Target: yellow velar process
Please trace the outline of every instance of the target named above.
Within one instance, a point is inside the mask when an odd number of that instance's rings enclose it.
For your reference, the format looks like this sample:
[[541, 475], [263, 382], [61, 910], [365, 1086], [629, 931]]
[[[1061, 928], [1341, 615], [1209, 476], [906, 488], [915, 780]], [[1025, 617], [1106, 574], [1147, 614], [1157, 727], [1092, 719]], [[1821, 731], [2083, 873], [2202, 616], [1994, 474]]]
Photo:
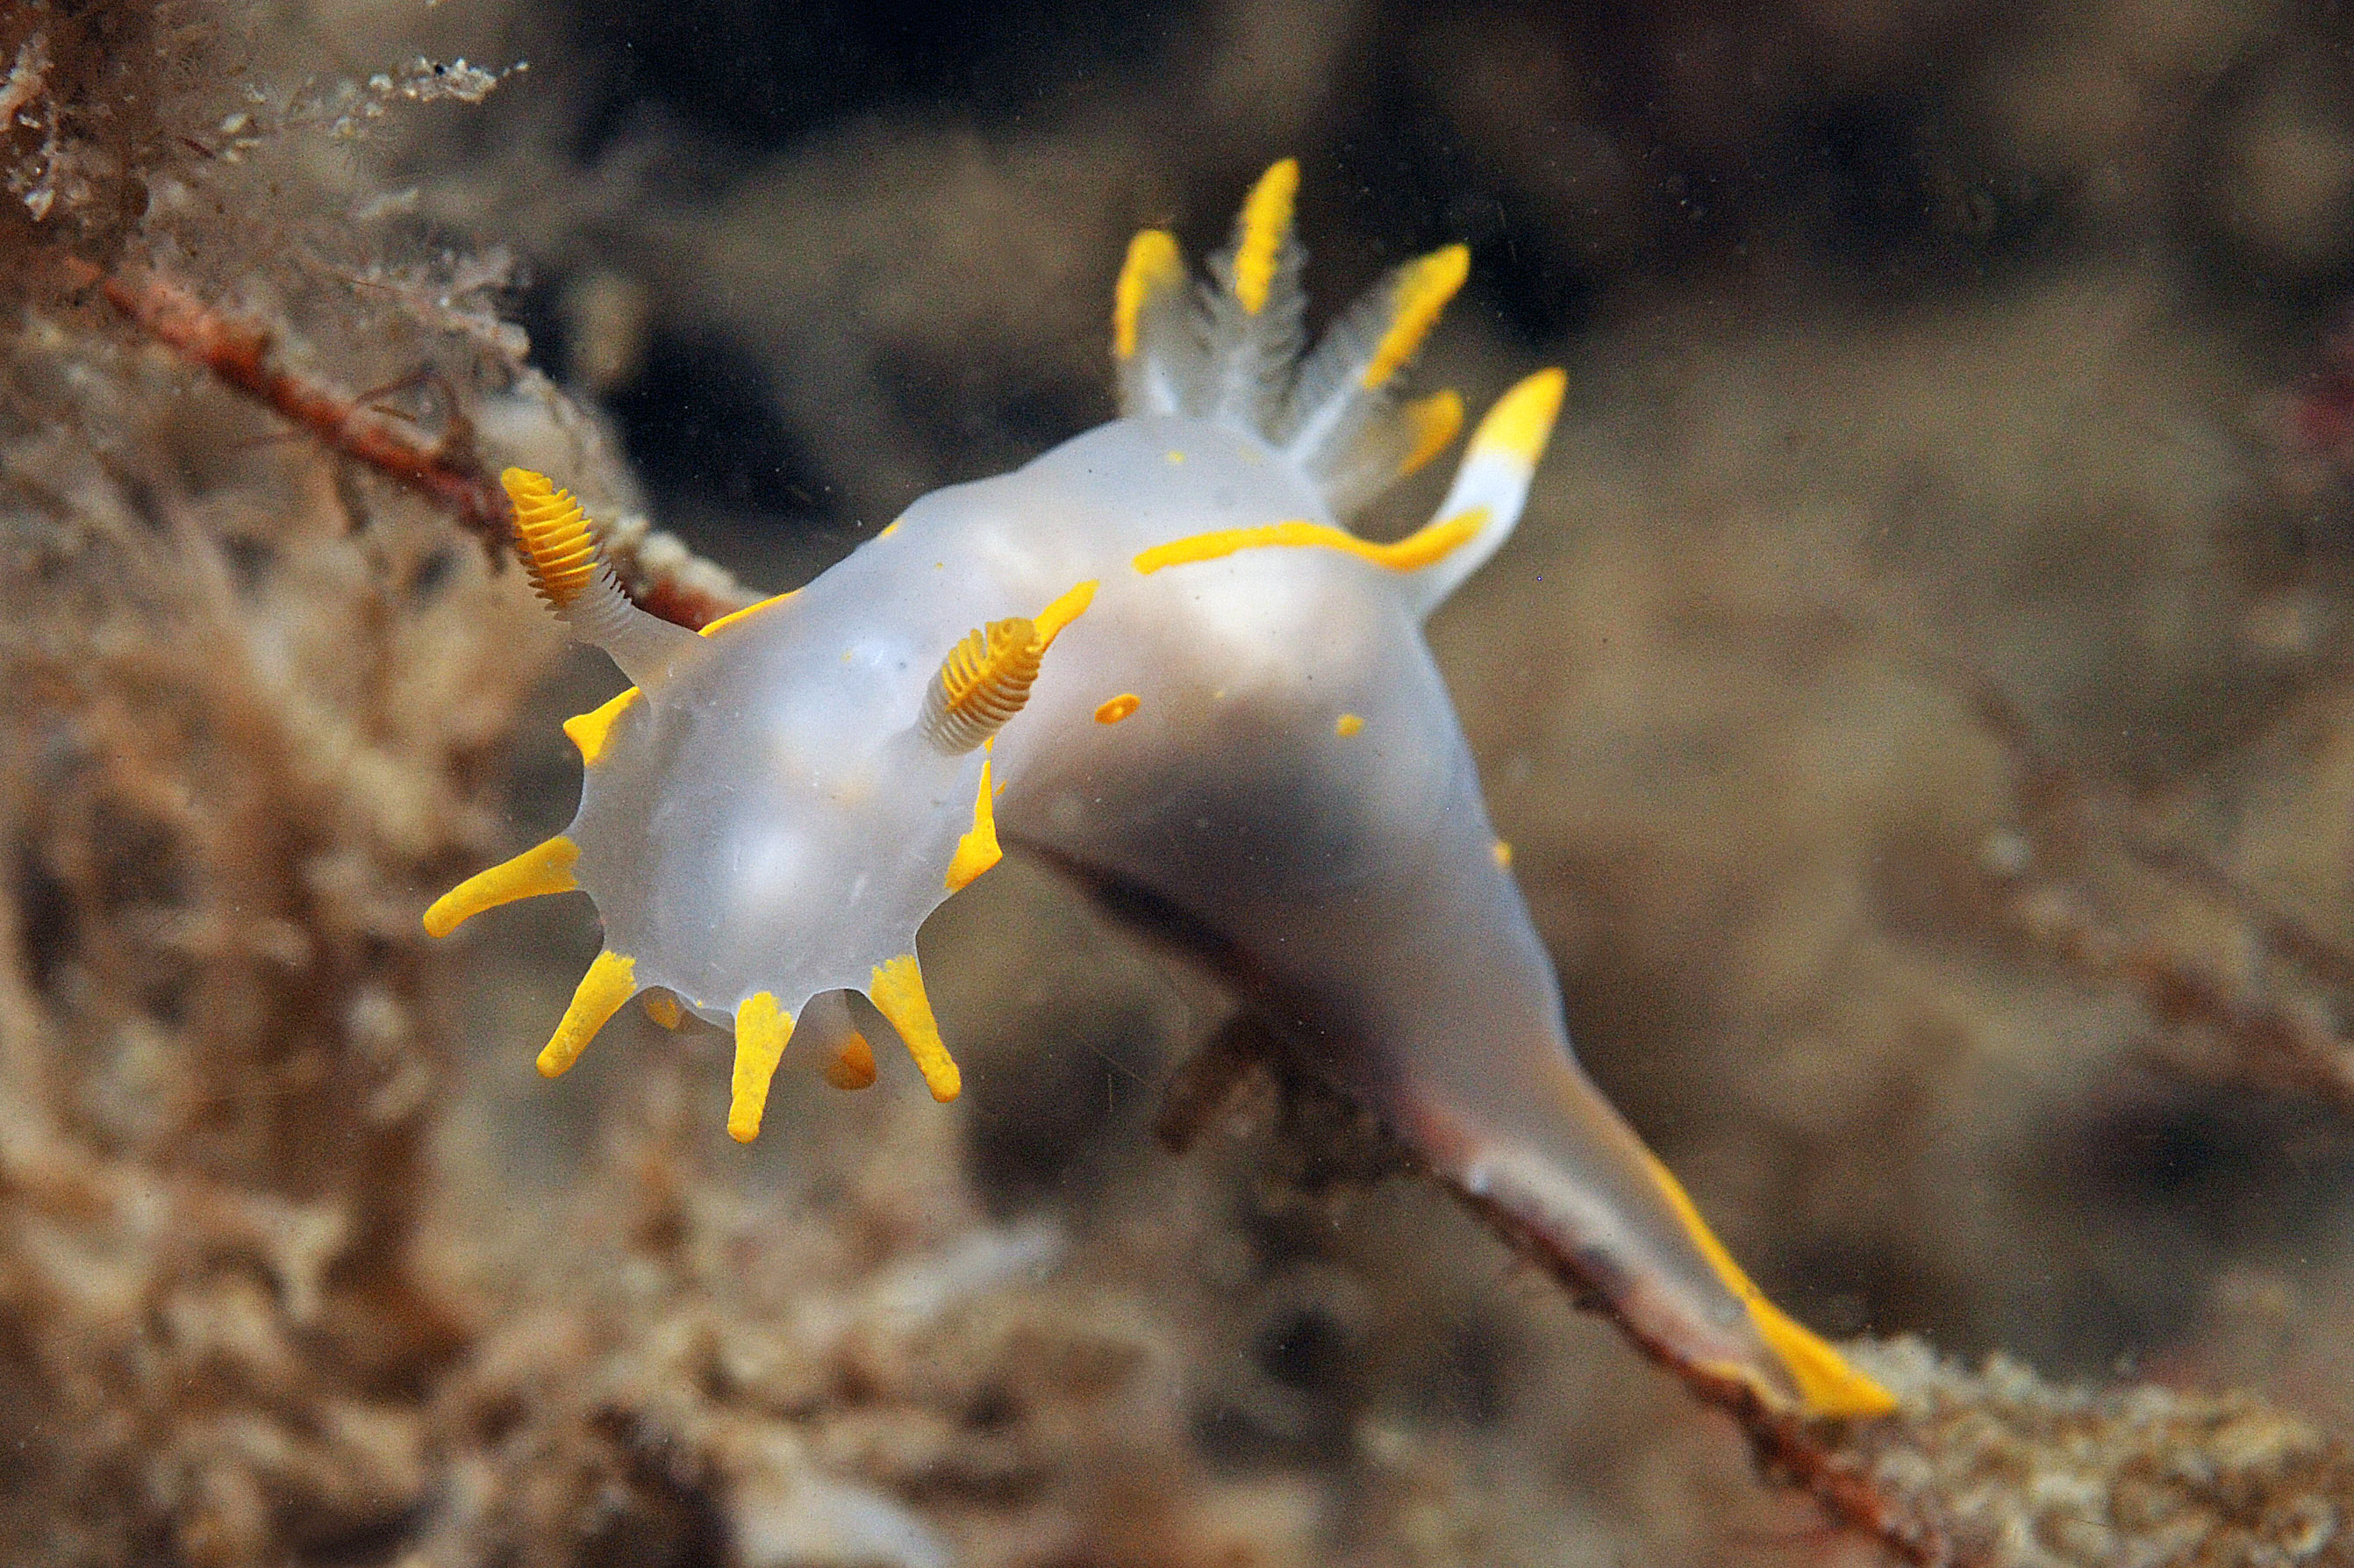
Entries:
[[1396, 385], [1469, 267], [1459, 246], [1402, 265], [1302, 355], [1295, 164], [1279, 163], [1256, 186], [1205, 290], [1193, 285], [1172, 235], [1140, 235], [1116, 283], [1111, 334], [1123, 416], [1001, 477], [934, 493], [802, 590], [691, 634], [642, 612], [620, 591], [578, 508], [540, 474], [506, 472], [535, 584], [578, 638], [610, 652], [632, 686], [566, 726], [584, 761], [582, 802], [567, 832], [463, 883], [425, 914], [435, 936], [506, 900], [585, 889], [603, 919], [606, 942], [539, 1059], [560, 1074], [632, 995], [669, 1023], [692, 1016], [736, 1034], [728, 1130], [753, 1139], [780, 1063], [802, 1059], [845, 1088], [874, 1081], [869, 1033], [896, 1036], [935, 1098], [954, 1099], [962, 1081], [932, 1012], [916, 954], [925, 916], [1012, 850], [1029, 849], [1133, 909], [1168, 910], [1171, 928], [1202, 932], [1245, 998], [1280, 1020], [1443, 1176], [1610, 1280], [1611, 1307], [1638, 1332], [1790, 1412], [1858, 1417], [1892, 1409], [1890, 1395], [1756, 1291], [1670, 1176], [1587, 1080], [1570, 1052], [1554, 975], [1529, 919], [1421, 631], [1423, 619], [1509, 537], [1562, 404], [1563, 374], [1543, 369], [1507, 392], [1479, 423], [1430, 524], [1390, 545], [1353, 535], [1343, 519], [1454, 440], [1463, 411], [1454, 392], [1405, 399]]

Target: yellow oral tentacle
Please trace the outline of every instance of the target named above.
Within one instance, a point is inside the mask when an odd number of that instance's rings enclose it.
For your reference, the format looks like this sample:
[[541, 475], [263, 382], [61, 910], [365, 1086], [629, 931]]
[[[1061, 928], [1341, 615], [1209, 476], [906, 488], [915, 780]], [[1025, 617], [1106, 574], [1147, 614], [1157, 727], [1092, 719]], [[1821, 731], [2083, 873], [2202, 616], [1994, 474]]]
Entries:
[[446, 937], [476, 914], [514, 901], [574, 890], [578, 886], [573, 869], [580, 855], [579, 844], [561, 833], [499, 864], [474, 874], [436, 900], [425, 912], [421, 921], [426, 931], [436, 938]]
[[539, 1054], [535, 1065], [543, 1076], [554, 1078], [569, 1070], [602, 1026], [636, 993], [633, 959], [608, 950], [599, 953], [585, 974], [551, 1039]]
[[961, 1074], [943, 1044], [916, 958], [911, 954], [896, 957], [873, 969], [869, 995], [876, 1008], [901, 1035], [936, 1101], [953, 1101], [960, 1092]]
[[762, 991], [738, 1003], [736, 1015], [736, 1045], [731, 1078], [731, 1100], [726, 1127], [731, 1138], [744, 1144], [754, 1140], [758, 1133], [772, 1081], [793, 1030], [793, 1017], [781, 1010], [773, 993]]

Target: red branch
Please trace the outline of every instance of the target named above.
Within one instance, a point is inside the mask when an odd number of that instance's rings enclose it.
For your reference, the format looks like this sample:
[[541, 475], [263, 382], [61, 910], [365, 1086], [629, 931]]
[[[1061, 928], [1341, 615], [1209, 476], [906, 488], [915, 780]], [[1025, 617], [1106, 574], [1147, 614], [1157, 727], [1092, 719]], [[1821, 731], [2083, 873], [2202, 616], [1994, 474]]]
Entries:
[[115, 308], [157, 340], [235, 389], [308, 430], [324, 445], [448, 507], [469, 530], [504, 549], [511, 536], [512, 514], [507, 498], [496, 480], [484, 471], [467, 440], [447, 437], [427, 444], [407, 425], [270, 363], [270, 334], [261, 326], [228, 318], [177, 285], [153, 273], [133, 277], [106, 272], [75, 258], [62, 262], [68, 278], [80, 289], [94, 288]]
[[[472, 447], [470, 426], [458, 416], [438, 440], [421, 440], [414, 426], [270, 362], [271, 335], [263, 326], [226, 316], [173, 281], [155, 274], [113, 274], [76, 258], [59, 257], [58, 265], [74, 291], [95, 291], [149, 335], [237, 391], [305, 429], [323, 445], [413, 490], [448, 509], [502, 561], [513, 547], [511, 503]], [[684, 569], [661, 571], [648, 567], [637, 546], [610, 544], [608, 549], [628, 591], [648, 612], [694, 630], [745, 606], [758, 597], [688, 556]]]

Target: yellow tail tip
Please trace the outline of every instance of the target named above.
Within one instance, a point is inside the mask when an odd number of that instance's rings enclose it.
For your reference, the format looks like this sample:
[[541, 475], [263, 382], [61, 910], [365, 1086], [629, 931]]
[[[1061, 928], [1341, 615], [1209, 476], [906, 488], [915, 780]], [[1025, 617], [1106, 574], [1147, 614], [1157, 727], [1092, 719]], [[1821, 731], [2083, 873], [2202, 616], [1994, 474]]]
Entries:
[[501, 482], [514, 506], [516, 542], [537, 592], [556, 609], [562, 611], [589, 586], [601, 566], [596, 541], [576, 500], [541, 473], [511, 466], [502, 471]]

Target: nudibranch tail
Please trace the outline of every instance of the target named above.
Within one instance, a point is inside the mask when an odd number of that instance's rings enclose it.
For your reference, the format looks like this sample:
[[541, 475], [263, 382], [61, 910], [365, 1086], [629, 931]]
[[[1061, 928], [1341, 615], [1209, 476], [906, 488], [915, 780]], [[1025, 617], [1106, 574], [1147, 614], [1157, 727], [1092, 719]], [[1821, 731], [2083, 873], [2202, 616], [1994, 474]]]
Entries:
[[1562, 404], [1567, 381], [1564, 372], [1554, 367], [1530, 375], [1506, 393], [1480, 421], [1437, 514], [1441, 519], [1480, 514], [1479, 527], [1462, 546], [1416, 577], [1411, 589], [1418, 612], [1426, 615], [1496, 552], [1510, 535], [1522, 513], [1535, 469], [1543, 455]]
[[538, 472], [512, 467], [503, 471], [500, 478], [513, 505], [515, 540], [536, 590], [567, 624], [577, 638], [603, 649], [638, 687], [658, 681], [684, 649], [696, 643], [694, 634], [639, 609], [622, 590], [576, 500]]
[[447, 937], [463, 922], [482, 911], [518, 900], [571, 891], [579, 886], [573, 873], [580, 853], [578, 843], [560, 833], [503, 863], [473, 875], [437, 899], [423, 914], [423, 927], [434, 938]]
[[[1896, 1408], [1896, 1398], [1879, 1383], [1851, 1367], [1834, 1348], [1776, 1307], [1749, 1278], [1706, 1224], [1678, 1178], [1647, 1149], [1642, 1152], [1651, 1175], [1699, 1251], [1724, 1286], [1744, 1307], [1758, 1335], [1781, 1363], [1809, 1415], [1864, 1418], [1889, 1414]], [[1736, 1365], [1720, 1369], [1755, 1385], [1755, 1374]], [[1760, 1393], [1774, 1401], [1778, 1391], [1760, 1387]]]

